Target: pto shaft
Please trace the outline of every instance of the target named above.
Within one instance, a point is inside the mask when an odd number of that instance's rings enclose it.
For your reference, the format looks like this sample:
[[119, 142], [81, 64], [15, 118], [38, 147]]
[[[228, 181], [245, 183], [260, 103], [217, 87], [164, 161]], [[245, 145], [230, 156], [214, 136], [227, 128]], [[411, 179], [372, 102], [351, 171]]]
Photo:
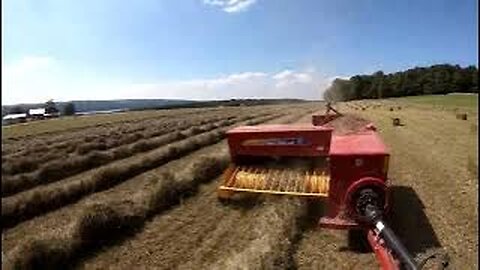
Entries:
[[367, 217], [370, 221], [372, 225], [374, 225], [378, 232], [379, 237], [383, 239], [387, 247], [393, 251], [397, 256], [406, 269], [411, 270], [417, 270], [418, 268], [416, 263], [413, 258], [395, 234], [387, 224], [382, 220], [381, 213], [376, 206], [368, 205], [365, 212]]
[[370, 188], [365, 188], [359, 192], [355, 202], [355, 207], [358, 214], [371, 226], [376, 228], [378, 236], [385, 242], [387, 248], [393, 252], [405, 268], [409, 270], [416, 270], [419, 268], [410, 254], [398, 238], [387, 224], [383, 221], [383, 198], [382, 193]]

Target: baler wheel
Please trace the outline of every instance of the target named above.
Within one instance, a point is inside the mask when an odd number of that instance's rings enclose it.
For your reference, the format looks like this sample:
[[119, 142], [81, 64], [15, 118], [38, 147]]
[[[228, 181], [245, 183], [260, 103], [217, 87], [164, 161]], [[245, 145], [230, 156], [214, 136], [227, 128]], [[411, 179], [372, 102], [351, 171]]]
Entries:
[[449, 263], [450, 259], [448, 255], [445, 251], [437, 249], [432, 249], [427, 251], [416, 256], [416, 261], [420, 263], [418, 263], [419, 269], [432, 269], [445, 270], [450, 269], [449, 267]]

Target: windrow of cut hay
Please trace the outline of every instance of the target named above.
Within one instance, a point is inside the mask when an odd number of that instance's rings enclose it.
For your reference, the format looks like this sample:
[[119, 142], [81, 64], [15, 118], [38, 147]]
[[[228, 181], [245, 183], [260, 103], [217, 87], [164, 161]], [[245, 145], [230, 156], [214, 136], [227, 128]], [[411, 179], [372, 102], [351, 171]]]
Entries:
[[[41, 166], [45, 166], [49, 167], [49, 161], [65, 160], [71, 157], [74, 159], [79, 156], [87, 154], [94, 150], [103, 151], [124, 145], [133, 143], [139, 140], [144, 140], [163, 135], [167, 133], [194, 126], [198, 126], [224, 120], [234, 120], [237, 116], [229, 114], [220, 116], [215, 115], [211, 116], [204, 115], [193, 117], [180, 121], [174, 118], [167, 121], [150, 122], [142, 124], [141, 128], [135, 128], [138, 132], [134, 133], [121, 131], [122, 127], [118, 127], [107, 134], [89, 133], [81, 139], [71, 140], [47, 147], [44, 143], [32, 147], [33, 151], [28, 154], [8, 158], [2, 156], [2, 175], [8, 180], [15, 180], [21, 178], [35, 178], [35, 171], [31, 174], [24, 174], [35, 170], [39, 171]], [[270, 115], [270, 113], [265, 113], [257, 116], [265, 116]], [[15, 175], [16, 179], [11, 179], [11, 175]], [[249, 119], [253, 118], [255, 116], [250, 116]], [[59, 150], [65, 148], [63, 152]]]
[[91, 142], [98, 139], [109, 139], [116, 136], [126, 135], [143, 131], [151, 127], [160, 127], [166, 123], [174, 123], [183, 118], [176, 116], [168, 118], [165, 116], [158, 116], [154, 117], [149, 117], [133, 121], [131, 120], [124, 121], [106, 124], [105, 123], [98, 127], [83, 128], [77, 131], [53, 133], [47, 137], [43, 134], [30, 138], [22, 143], [17, 143], [15, 144], [19, 150], [3, 156], [9, 159], [15, 159], [23, 156], [40, 155], [45, 152], [50, 150], [63, 151], [70, 153], [75, 151], [77, 146], [82, 144]]
[[[74, 135], [70, 139], [82, 134], [87, 130], [96, 133], [102, 130], [108, 130], [111, 128], [117, 128], [121, 126], [126, 129], [139, 123], [144, 123], [151, 120], [156, 121], [156, 120], [175, 117], [179, 115], [185, 116], [198, 114], [198, 110], [184, 109], [178, 110], [168, 110], [159, 112], [139, 113], [134, 112], [130, 113], [115, 115], [111, 115], [112, 121], [101, 120], [98, 124], [98, 117], [103, 118], [102, 116], [85, 116], [77, 117], [66, 120], [62, 120], [61, 129], [53, 127], [52, 130], [44, 129], [39, 133], [19, 135], [2, 140], [2, 143], [8, 144], [13, 141], [15, 145], [22, 144], [22, 148], [27, 145], [31, 145], [31, 141], [43, 142], [47, 145], [55, 144], [61, 139]], [[212, 109], [201, 109], [203, 114], [213, 111]], [[90, 123], [76, 124], [70, 124], [69, 121], [78, 122], [88, 122]], [[48, 122], [52, 122], [52, 126], [55, 126], [54, 120], [47, 120]]]
[[[83, 137], [87, 133], [103, 134], [106, 136], [113, 129], [121, 127], [122, 130], [130, 130], [133, 132], [139, 131], [148, 121], [162, 121], [168, 116], [164, 115], [158, 115], [156, 116], [146, 117], [142, 119], [117, 121], [118, 122], [103, 123], [87, 126], [73, 128], [69, 128], [62, 130], [41, 133], [41, 134], [10, 138], [5, 141], [5, 146], [16, 146], [14, 147], [9, 147], [2, 153], [6, 156], [28, 154], [39, 151], [41, 147], [49, 147], [54, 146], [60, 149], [67, 147], [69, 145], [63, 143], [78, 137]], [[10, 141], [15, 141], [12, 143], [8, 141]]]
[[[62, 185], [57, 185], [41, 187], [28, 191], [12, 197], [2, 199], [2, 229], [13, 227], [20, 222], [77, 201], [83, 197], [89, 194], [107, 189], [137, 175], [160, 166], [170, 161], [206, 146], [219, 142], [225, 137], [226, 128], [220, 128], [219, 130], [215, 130], [189, 138], [185, 140], [167, 145], [152, 152], [140, 159], [136, 159], [129, 163], [121, 166], [113, 165], [100, 169], [90, 177], [76, 181], [67, 182]], [[280, 117], [280, 115], [262, 117], [264, 122]]]
[[86, 155], [72, 155], [65, 159], [52, 161], [44, 164], [37, 170], [31, 173], [23, 174], [12, 176], [4, 176], [2, 180], [2, 198], [31, 188], [39, 185], [54, 182], [59, 180], [117, 160], [132, 156], [138, 153], [148, 151], [169, 143], [183, 139], [221, 127], [231, 125], [235, 120], [229, 120], [222, 120], [214, 123], [203, 124], [203, 122], [196, 125], [185, 125], [180, 128], [187, 128], [182, 131], [176, 131], [156, 137], [140, 139], [133, 143], [108, 150], [102, 151], [92, 151]]
[[[177, 269], [295, 269], [294, 254], [297, 242], [300, 236], [308, 225], [310, 216], [309, 211], [315, 207], [309, 207], [308, 202], [297, 198], [281, 197], [272, 197], [264, 197], [261, 203], [256, 205], [249, 217], [248, 225], [244, 224], [240, 224], [242, 233], [247, 234], [240, 237], [244, 239], [238, 245], [234, 243], [227, 253], [227, 254], [220, 252], [223, 256], [212, 262], [212, 258], [206, 259], [200, 254], [182, 265], [178, 266]], [[293, 115], [281, 123], [291, 123], [297, 121], [303, 117]], [[253, 239], [245, 244], [245, 239]], [[232, 241], [235, 241], [235, 235], [232, 235]], [[309, 114], [314, 112], [317, 110], [310, 110]]]
[[58, 143], [50, 146], [43, 144], [35, 145], [21, 153], [7, 157], [5, 157], [5, 162], [2, 163], [2, 174], [7, 176], [30, 172], [38, 169], [44, 164], [50, 161], [54, 161], [63, 160], [73, 155], [73, 158], [80, 155], [85, 155], [94, 150], [103, 151], [126, 144], [130, 144], [142, 139], [148, 139], [191, 126], [197, 126], [223, 120], [231, 120], [235, 116], [228, 115], [226, 116], [204, 116], [203, 119], [191, 118], [179, 122], [177, 119], [161, 120], [153, 122], [149, 121], [133, 129], [135, 131], [128, 130], [124, 133], [121, 126], [104, 134], [98, 133], [90, 133], [83, 137]]
[[[86, 142], [90, 142], [98, 137], [109, 138], [114, 135], [124, 135], [144, 130], [150, 127], [154, 127], [165, 122], [177, 122], [186, 119], [203, 119], [218, 115], [243, 114], [249, 110], [230, 107], [231, 108], [221, 108], [174, 110], [141, 118], [110, 122], [75, 128], [68, 128], [64, 130], [60, 130], [22, 137], [10, 138], [2, 141], [2, 157], [19, 156], [37, 153], [53, 146], [58, 150], [72, 147], [68, 142], [80, 139], [80, 143]], [[268, 112], [272, 113], [275, 109], [267, 109], [263, 112]], [[71, 120], [75, 122], [80, 120]], [[70, 152], [75, 150], [69, 149]]]
[[182, 171], [176, 173], [172, 172], [166, 172], [159, 176], [152, 189], [139, 191], [131, 197], [118, 202], [105, 202], [88, 205], [83, 209], [82, 213], [71, 225], [68, 230], [61, 235], [45, 235], [41, 237], [30, 238], [20, 243], [8, 254], [2, 265], [6, 269], [42, 269], [65, 268], [72, 264], [76, 259], [89, 250], [96, 249], [103, 245], [122, 238], [127, 234], [142, 226], [149, 217], [162, 211], [176, 204], [184, 197], [194, 194], [199, 185], [218, 176], [228, 164], [229, 158], [228, 153], [224, 152], [219, 154], [203, 156]]
[[[4, 265], [5, 269], [23, 268], [27, 269], [36, 268], [62, 268], [72, 264], [78, 257], [87, 252], [119, 239], [138, 228], [150, 217], [161, 212], [178, 203], [183, 199], [196, 193], [197, 189], [201, 184], [213, 179], [220, 175], [226, 167], [230, 158], [226, 148], [216, 154], [202, 156], [193, 163], [180, 172], [167, 171], [161, 174], [151, 188], [141, 190], [127, 198], [120, 201], [108, 201], [86, 205], [81, 214], [69, 227], [70, 229], [61, 235], [50, 234], [28, 239], [20, 243], [8, 254]], [[263, 117], [261, 123], [274, 119], [274, 117]], [[285, 122], [291, 122], [293, 117]]]
[[[294, 252], [294, 247], [305, 226], [306, 221], [308, 217], [307, 203], [299, 198], [289, 197], [266, 197], [261, 204], [254, 206], [258, 209], [252, 209], [250, 220], [246, 224], [242, 224], [241, 230], [249, 236], [241, 236], [252, 240], [246, 242], [242, 241], [225, 252], [222, 256], [212, 263], [204, 258], [197, 257], [176, 268], [178, 269], [275, 269], [295, 269], [293, 256]], [[232, 236], [232, 241], [235, 241], [235, 236]]]

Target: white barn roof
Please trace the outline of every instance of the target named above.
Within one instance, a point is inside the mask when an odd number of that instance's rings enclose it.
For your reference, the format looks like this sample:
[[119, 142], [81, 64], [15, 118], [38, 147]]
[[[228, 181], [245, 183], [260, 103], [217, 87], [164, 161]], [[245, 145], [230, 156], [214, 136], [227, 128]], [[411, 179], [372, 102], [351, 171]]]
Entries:
[[20, 113], [22, 114], [9, 114], [3, 117], [2, 119], [5, 120], [13, 119], [24, 118], [26, 117], [26, 114], [24, 113]]
[[45, 108], [38, 108], [36, 109], [30, 109], [29, 112], [30, 115], [44, 115], [45, 113]]

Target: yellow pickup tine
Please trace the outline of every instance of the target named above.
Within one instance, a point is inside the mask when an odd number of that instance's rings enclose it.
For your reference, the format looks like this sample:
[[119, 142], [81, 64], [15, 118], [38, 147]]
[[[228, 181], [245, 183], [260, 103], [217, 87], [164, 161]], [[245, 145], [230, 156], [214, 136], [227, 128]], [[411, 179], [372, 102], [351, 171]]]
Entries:
[[256, 166], [240, 166], [232, 168], [233, 172], [230, 178], [219, 188], [231, 192], [237, 191], [241, 192], [266, 193], [271, 194], [282, 194], [296, 196], [327, 196], [329, 187], [329, 177], [327, 173], [321, 170], [301, 171], [297, 169], [292, 170], [287, 168], [283, 169], [263, 168]]

